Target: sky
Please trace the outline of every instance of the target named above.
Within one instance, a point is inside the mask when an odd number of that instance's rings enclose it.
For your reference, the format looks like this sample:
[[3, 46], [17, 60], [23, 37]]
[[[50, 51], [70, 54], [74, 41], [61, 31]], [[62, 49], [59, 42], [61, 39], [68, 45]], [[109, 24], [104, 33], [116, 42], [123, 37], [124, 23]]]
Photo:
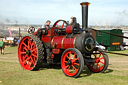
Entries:
[[81, 24], [82, 22], [81, 6], [80, 5], [81, 2], [87, 2], [91, 3], [89, 6], [89, 25], [100, 25], [98, 26], [105, 25], [118, 25], [116, 26], [123, 25], [128, 25], [128, 0], [0, 0], [0, 23], [11, 24], [9, 23], [24, 24], [44, 24], [46, 20], [51, 20], [51, 24], [54, 24], [55, 21], [61, 19], [63, 19], [70, 22], [70, 20], [72, 16], [77, 18], [77, 22]]

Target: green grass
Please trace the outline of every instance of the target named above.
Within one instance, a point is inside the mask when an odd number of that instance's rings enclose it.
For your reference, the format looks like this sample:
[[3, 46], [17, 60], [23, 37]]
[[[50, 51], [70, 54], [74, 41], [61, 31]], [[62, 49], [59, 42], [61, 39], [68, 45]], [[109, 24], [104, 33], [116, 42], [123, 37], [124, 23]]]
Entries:
[[[66, 77], [62, 71], [60, 66], [54, 66], [56, 65], [50, 66], [51, 65], [46, 65], [38, 71], [28, 71], [23, 69], [20, 65], [18, 61], [17, 52], [17, 47], [6, 47], [5, 50], [5, 55], [1, 55], [0, 53], [0, 85], [127, 85], [128, 83], [128, 56], [124, 56], [112, 54], [108, 54], [110, 63], [108, 69], [103, 73], [93, 73], [88, 70], [86, 66], [83, 72], [80, 76], [81, 77], [77, 78]], [[128, 51], [117, 51], [123, 53], [128, 53]]]

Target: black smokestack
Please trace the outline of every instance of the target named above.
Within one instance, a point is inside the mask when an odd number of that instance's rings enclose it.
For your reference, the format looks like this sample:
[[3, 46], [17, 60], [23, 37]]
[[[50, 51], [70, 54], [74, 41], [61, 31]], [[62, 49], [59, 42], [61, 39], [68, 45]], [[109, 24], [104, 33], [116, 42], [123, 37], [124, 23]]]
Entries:
[[82, 28], [84, 31], [85, 29], [87, 33], [88, 23], [88, 7], [90, 3], [88, 2], [83, 2], [79, 4], [82, 6]]

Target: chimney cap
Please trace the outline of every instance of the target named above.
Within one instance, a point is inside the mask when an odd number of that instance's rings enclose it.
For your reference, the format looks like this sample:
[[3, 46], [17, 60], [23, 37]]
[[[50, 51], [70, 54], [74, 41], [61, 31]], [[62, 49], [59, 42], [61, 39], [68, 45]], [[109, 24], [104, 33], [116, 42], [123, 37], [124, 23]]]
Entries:
[[89, 6], [90, 3], [88, 2], [83, 2], [79, 4], [82, 6]]

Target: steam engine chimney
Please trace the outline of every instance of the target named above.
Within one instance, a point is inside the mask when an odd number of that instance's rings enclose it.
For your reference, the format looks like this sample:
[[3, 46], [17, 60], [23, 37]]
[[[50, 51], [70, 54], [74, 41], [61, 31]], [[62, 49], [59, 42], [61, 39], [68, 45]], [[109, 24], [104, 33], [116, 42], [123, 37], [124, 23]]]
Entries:
[[[83, 2], [79, 4], [82, 6], [82, 30], [86, 30], [87, 33], [87, 28], [88, 28], [88, 7], [90, 3], [89, 2]], [[84, 32], [85, 32], [85, 31]]]

